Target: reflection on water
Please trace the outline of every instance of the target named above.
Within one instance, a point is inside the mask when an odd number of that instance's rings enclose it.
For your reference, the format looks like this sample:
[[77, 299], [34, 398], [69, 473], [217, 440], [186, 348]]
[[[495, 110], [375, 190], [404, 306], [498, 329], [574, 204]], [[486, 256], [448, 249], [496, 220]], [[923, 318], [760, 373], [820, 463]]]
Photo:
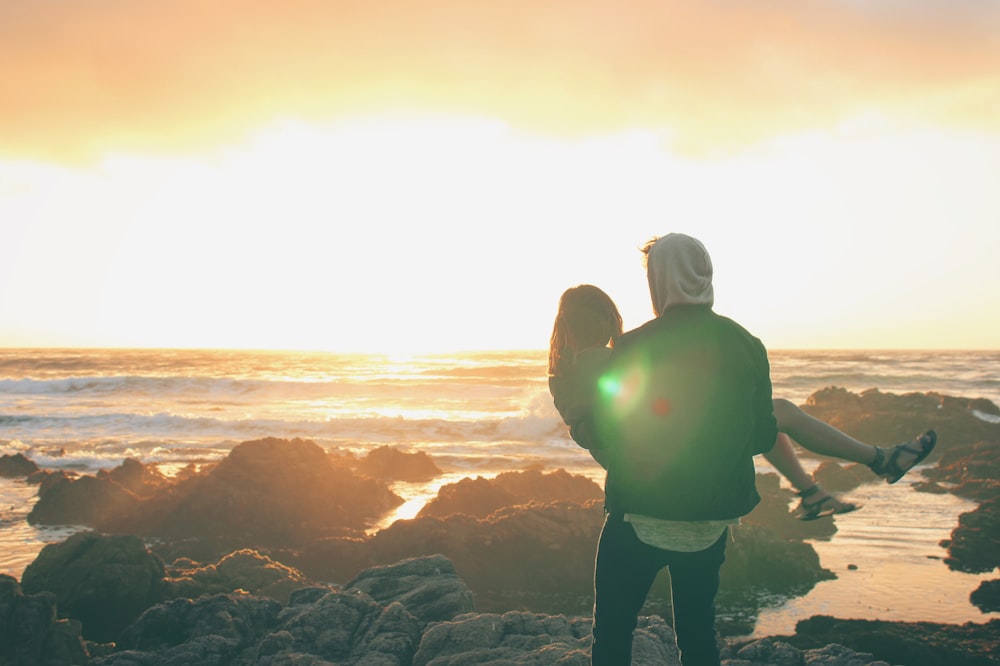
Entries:
[[957, 523], [955, 515], [975, 508], [976, 503], [952, 496], [916, 492], [910, 486], [913, 481], [909, 477], [894, 485], [866, 484], [846, 495], [865, 504], [860, 511], [835, 517], [838, 533], [829, 541], [817, 540], [813, 542], [822, 566], [837, 574], [837, 580], [820, 582], [806, 595], [761, 612], [754, 633], [754, 637], [793, 634], [797, 621], [820, 614], [853, 619], [961, 623], [955, 620], [984, 622], [1000, 614], [982, 614], [968, 599], [981, 581], [994, 578], [996, 574], [975, 575], [951, 571], [943, 561], [948, 553], [938, 543], [948, 538]]

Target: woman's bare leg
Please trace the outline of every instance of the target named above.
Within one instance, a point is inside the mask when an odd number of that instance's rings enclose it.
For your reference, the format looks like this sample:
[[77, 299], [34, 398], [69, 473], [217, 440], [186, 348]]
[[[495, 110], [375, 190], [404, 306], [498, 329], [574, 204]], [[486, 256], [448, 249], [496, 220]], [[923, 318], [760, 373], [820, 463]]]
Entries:
[[830, 425], [808, 414], [786, 399], [774, 399], [773, 403], [779, 431], [787, 434], [798, 443], [812, 452], [868, 465], [875, 461], [877, 454], [875, 447], [862, 443]]
[[798, 509], [800, 519], [809, 520], [834, 513], [844, 513], [854, 510], [859, 507], [852, 503], [844, 503], [824, 490], [802, 466], [795, 454], [791, 441], [786, 434], [779, 432], [773, 448], [763, 456], [777, 469], [777, 471], [788, 479], [802, 499]]

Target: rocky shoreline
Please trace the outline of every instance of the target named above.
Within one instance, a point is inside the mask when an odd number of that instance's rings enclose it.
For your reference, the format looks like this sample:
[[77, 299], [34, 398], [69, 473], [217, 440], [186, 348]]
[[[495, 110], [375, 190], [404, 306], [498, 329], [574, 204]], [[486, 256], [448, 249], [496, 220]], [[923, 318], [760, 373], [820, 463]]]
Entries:
[[[588, 664], [593, 553], [602, 518], [599, 486], [561, 470], [528, 470], [446, 485], [418, 516], [366, 536], [365, 527], [403, 500], [389, 490], [389, 481], [431, 479], [440, 473], [429, 456], [382, 447], [362, 459], [323, 449], [306, 440], [265, 439], [239, 444], [222, 462], [167, 478], [136, 460], [90, 477], [40, 470], [24, 457], [2, 456], [0, 474], [37, 482], [39, 498], [28, 519], [35, 524], [84, 524], [94, 529], [46, 547], [18, 580], [0, 575], [0, 664], [485, 664]], [[993, 403], [929, 394], [852, 393], [832, 388], [815, 393], [803, 407], [848, 432], [882, 445], [902, 440], [932, 423], [939, 433], [938, 461], [919, 490], [952, 493], [979, 501], [978, 509], [963, 515], [948, 543], [948, 567], [986, 573], [1000, 566], [998, 502], [1000, 427], [972, 413], [1000, 414]], [[799, 623], [795, 635], [740, 643], [724, 638], [727, 664], [998, 664], [1000, 621], [975, 624], [884, 623], [816, 617]], [[758, 480], [765, 501], [746, 519], [740, 538], [727, 553], [720, 607], [762, 593], [800, 595], [830, 574], [804, 538], [833, 534], [834, 521], [798, 522], [788, 511], [790, 496], [772, 475]], [[669, 594], [654, 588], [636, 639], [636, 664], [677, 664], [671, 629], [661, 618], [669, 616]], [[867, 469], [825, 462], [819, 473], [826, 486], [843, 491], [866, 481]], [[997, 580], [972, 591], [973, 602], [985, 612], [997, 609]], [[723, 635], [738, 635], [753, 625], [753, 612], [743, 623], [719, 624]]]

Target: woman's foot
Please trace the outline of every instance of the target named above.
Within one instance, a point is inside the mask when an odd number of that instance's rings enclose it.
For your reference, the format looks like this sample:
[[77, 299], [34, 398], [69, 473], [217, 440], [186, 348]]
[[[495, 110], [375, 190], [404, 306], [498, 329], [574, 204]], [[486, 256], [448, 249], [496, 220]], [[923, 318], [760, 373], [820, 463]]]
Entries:
[[876, 447], [876, 458], [869, 466], [875, 474], [884, 478], [888, 483], [893, 484], [900, 480], [907, 472], [925, 459], [934, 449], [937, 437], [935, 430], [929, 430], [922, 435], [911, 441], [896, 445], [887, 451], [880, 447]]
[[843, 502], [826, 492], [820, 485], [816, 484], [810, 488], [796, 494], [802, 498], [796, 512], [796, 517], [803, 521], [810, 521], [830, 515], [848, 513], [859, 509], [860, 505], [849, 502]]

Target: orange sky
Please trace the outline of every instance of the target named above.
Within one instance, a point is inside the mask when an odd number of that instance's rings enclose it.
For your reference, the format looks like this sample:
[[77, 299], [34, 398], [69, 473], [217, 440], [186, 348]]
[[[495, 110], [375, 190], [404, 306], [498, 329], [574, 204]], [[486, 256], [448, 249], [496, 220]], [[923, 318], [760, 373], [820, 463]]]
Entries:
[[993, 132], [1000, 126], [1000, 6], [991, 2], [684, 2], [657, 0], [623, 4], [609, 1], [447, 1], [301, 2], [107, 1], [74, 3], [43, 1], [2, 3], [0, 11], [0, 89], [4, 155], [61, 159], [93, 156], [114, 147], [181, 150], [232, 139], [279, 114], [315, 120], [391, 107], [494, 116], [514, 125], [549, 132], [608, 132], [632, 127], [669, 126], [679, 144], [692, 150], [730, 148], [771, 136], [826, 125], [870, 108], [902, 109], [913, 119]]
[[715, 259], [717, 308], [747, 325], [771, 347], [999, 348], [1000, 329], [1000, 3], [984, 0], [586, 1], [572, 0], [227, 1], [35, 0], [0, 2], [0, 227], [4, 231], [0, 279], [0, 345], [266, 347], [344, 350], [544, 348], [560, 291], [573, 284], [593, 281], [616, 298], [630, 327], [651, 316], [636, 247], [652, 235], [681, 230], [703, 239]]

